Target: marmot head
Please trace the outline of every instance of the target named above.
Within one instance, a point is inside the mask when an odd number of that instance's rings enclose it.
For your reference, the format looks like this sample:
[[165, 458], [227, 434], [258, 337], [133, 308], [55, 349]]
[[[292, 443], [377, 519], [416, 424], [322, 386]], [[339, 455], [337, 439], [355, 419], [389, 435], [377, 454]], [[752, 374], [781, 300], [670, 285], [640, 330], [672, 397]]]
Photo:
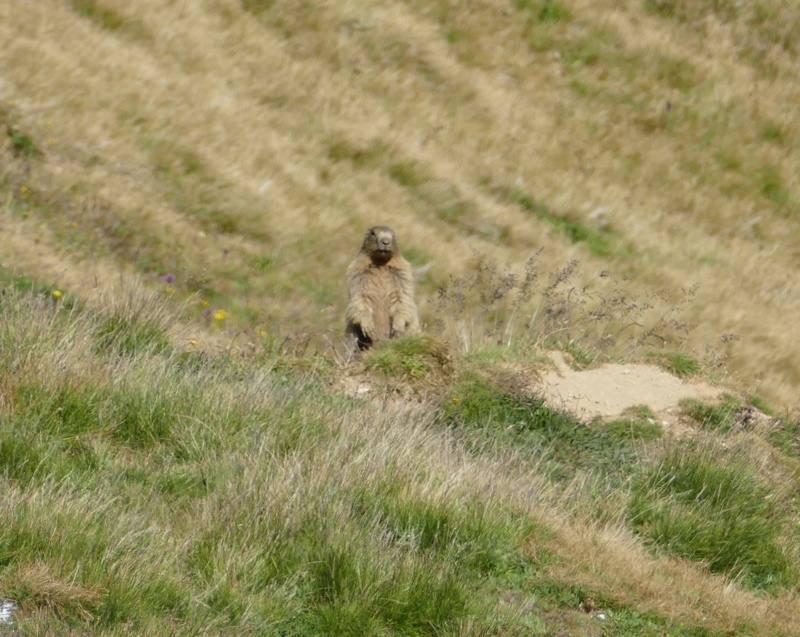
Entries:
[[374, 263], [379, 265], [387, 263], [397, 252], [397, 247], [395, 235], [391, 228], [384, 226], [374, 226], [367, 231], [361, 248], [361, 252], [369, 256]]

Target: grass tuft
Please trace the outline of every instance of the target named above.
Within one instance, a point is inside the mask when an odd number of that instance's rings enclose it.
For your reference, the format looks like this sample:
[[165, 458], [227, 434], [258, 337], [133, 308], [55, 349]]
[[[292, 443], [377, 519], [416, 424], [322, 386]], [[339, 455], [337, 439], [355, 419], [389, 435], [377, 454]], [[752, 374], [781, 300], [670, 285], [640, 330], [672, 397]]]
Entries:
[[521, 12], [525, 12], [535, 17], [536, 21], [540, 23], [551, 23], [566, 22], [570, 20], [571, 15], [569, 10], [563, 3], [556, 0], [514, 0], [514, 5], [517, 10]]
[[738, 421], [737, 415], [743, 406], [741, 401], [738, 397], [729, 394], [724, 396], [718, 404], [711, 405], [695, 399], [687, 399], [681, 402], [682, 413], [687, 416], [706, 429], [724, 432], [729, 431], [737, 425]]
[[786, 549], [784, 536], [789, 518], [782, 502], [774, 500], [770, 492], [750, 469], [740, 463], [730, 461], [723, 465], [709, 453], [701, 449], [690, 452], [676, 450], [665, 457], [635, 485], [629, 507], [630, 522], [638, 532], [662, 549], [682, 557], [706, 563], [712, 573], [724, 573], [754, 588], [774, 590], [793, 586], [799, 573], [797, 564]]
[[37, 562], [17, 569], [11, 576], [4, 594], [18, 601], [23, 612], [29, 612], [33, 609], [40, 608], [52, 613], [65, 623], [84, 622], [94, 620], [104, 594], [99, 590], [86, 589], [67, 578], [57, 577], [45, 563]]
[[22, 157], [30, 159], [36, 158], [42, 154], [36, 145], [32, 137], [9, 125], [7, 128], [7, 134], [11, 145], [12, 151], [15, 157]]
[[119, 355], [131, 355], [144, 352], [156, 354], [166, 352], [169, 348], [169, 340], [160, 327], [155, 324], [121, 316], [111, 316], [98, 329], [96, 333], [97, 351], [107, 352]]
[[699, 362], [688, 355], [680, 352], [674, 352], [666, 351], [664, 352], [651, 352], [647, 353], [646, 358], [657, 364], [661, 368], [677, 377], [684, 378], [697, 375], [702, 372], [702, 367]]
[[453, 363], [452, 354], [446, 344], [428, 336], [412, 336], [385, 342], [368, 353], [365, 359], [365, 366], [367, 370], [378, 372], [387, 377], [398, 379], [422, 380], [426, 378], [432, 380], [448, 376], [451, 372]]
[[379, 161], [384, 157], [388, 150], [387, 145], [378, 140], [373, 140], [370, 144], [365, 147], [359, 147], [342, 138], [336, 138], [328, 141], [328, 157], [334, 161], [349, 161], [357, 168], [361, 169], [373, 167]]
[[410, 161], [404, 162], [392, 162], [387, 169], [388, 176], [402, 186], [410, 188], [415, 188], [425, 183], [427, 179], [420, 171], [417, 162]]

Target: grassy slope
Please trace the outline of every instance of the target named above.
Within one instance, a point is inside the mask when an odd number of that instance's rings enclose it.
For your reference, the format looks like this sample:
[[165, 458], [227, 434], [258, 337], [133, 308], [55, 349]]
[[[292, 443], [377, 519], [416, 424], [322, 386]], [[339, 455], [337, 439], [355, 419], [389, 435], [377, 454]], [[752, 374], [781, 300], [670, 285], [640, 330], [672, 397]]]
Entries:
[[[544, 271], [581, 259], [581, 280], [593, 280], [602, 269], [631, 278], [631, 292], [700, 286], [689, 317], [698, 325], [687, 345], [698, 353], [708, 347], [733, 358], [731, 368], [744, 386], [783, 406], [795, 406], [798, 380], [796, 250], [798, 242], [798, 134], [791, 104], [798, 102], [795, 19], [790, 2], [768, 2], [737, 10], [734, 3], [713, 3], [701, 11], [681, 2], [569, 3], [340, 3], [286, 7], [264, 3], [212, 2], [193, 5], [77, 0], [72, 2], [4, 3], [1, 30], [4, 71], [0, 100], [4, 119], [43, 153], [23, 167], [4, 156], [6, 226], [27, 241], [5, 239], [7, 262], [41, 270], [58, 285], [88, 288], [87, 267], [106, 285], [124, 267], [151, 281], [168, 271], [178, 276], [178, 294], [200, 291], [212, 305], [225, 306], [237, 327], [262, 325], [281, 335], [291, 330], [338, 334], [343, 298], [341, 275], [365, 227], [379, 222], [394, 226], [416, 264], [434, 264], [422, 286], [423, 301], [432, 299], [437, 285], [464, 271], [475, 249], [520, 268], [539, 247]], [[428, 323], [436, 317], [424, 302]], [[742, 337], [723, 344], [724, 334]]]
[[738, 404], [696, 414], [701, 425], [688, 442], [665, 437], [645, 412], [608, 425], [585, 426], [514, 391], [504, 367], [480, 355], [480, 370], [493, 369], [494, 381], [475, 373], [475, 359], [451, 359], [429, 341], [408, 341], [369, 359], [374, 378], [392, 378], [427, 367], [429, 372], [399, 386], [419, 390], [436, 374], [450, 379], [424, 401], [362, 401], [347, 400], [332, 380], [339, 372], [329, 365], [309, 374], [303, 358], [260, 356], [246, 359], [179, 352], [170, 346], [168, 332], [174, 321], [161, 297], [130, 292], [127, 304], [95, 312], [69, 295], [55, 299], [50, 288], [7, 280], [3, 297], [0, 459], [3, 487], [0, 493], [0, 597], [14, 599], [20, 608], [18, 628], [25, 634], [118, 634], [389, 635], [547, 635], [562, 631], [577, 635], [795, 635], [800, 554], [792, 496], [798, 481], [797, 449], [775, 437], [779, 428], [743, 429], [731, 414]]
[[[334, 392], [266, 374], [263, 363], [330, 370], [331, 359], [271, 357], [310, 333], [314, 351], [336, 356], [345, 291], [340, 278], [367, 225], [391, 224], [415, 265], [433, 264], [419, 285], [425, 322], [473, 355], [522, 361], [519, 351], [486, 352], [483, 325], [498, 319], [512, 340], [556, 338], [564, 346], [627, 356], [657, 342], [649, 327], [710, 364], [725, 358], [741, 389], [791, 409], [800, 379], [796, 268], [800, 198], [796, 124], [798, 24], [791, 2], [725, 3], [651, 2], [343, 3], [42, 1], [11, 0], [0, 5], [1, 259], [7, 277], [26, 275], [47, 285], [33, 294], [9, 291], [5, 330], [3, 507], [15, 521], [2, 536], [0, 593], [22, 601], [32, 630], [93, 621], [97, 632], [213, 629], [235, 633], [309, 634], [349, 623], [369, 631], [476, 633], [559, 630], [628, 634], [687, 629], [791, 634], [797, 601], [786, 588], [797, 549], [788, 494], [797, 479], [792, 428], [732, 436], [724, 417], [702, 415], [707, 428], [685, 467], [669, 442], [656, 442], [621, 476], [603, 463], [629, 444], [569, 424], [524, 423], [531, 409], [502, 391], [495, 411], [496, 388], [473, 410], [461, 397], [481, 394], [469, 376], [470, 359], [456, 358], [457, 378], [444, 381], [446, 402], [422, 414], [344, 405]], [[733, 505], [742, 511], [738, 538], [761, 537], [745, 565], [713, 552], [726, 532], [712, 522]], [[512, 323], [484, 294], [518, 286], [532, 254], [539, 277], [534, 302], [518, 304]], [[590, 596], [614, 611], [618, 623], [600, 628], [575, 608]], [[696, 507], [681, 497], [699, 483], [732, 494]], [[475, 250], [512, 267], [518, 280], [475, 264]], [[634, 532], [690, 561], [648, 555]], [[44, 301], [55, 287], [86, 308], [78, 311]], [[742, 588], [701, 570], [691, 559], [742, 579]], [[442, 596], [440, 618], [413, 591]], [[682, 517], [708, 532], [688, 545]], [[663, 475], [687, 475], [684, 491], [672, 492]], [[53, 419], [54, 400], [73, 406], [75, 414]], [[755, 505], [766, 495], [780, 503], [774, 516]], [[213, 354], [221, 349], [245, 356], [241, 364]], [[686, 335], [671, 319], [698, 324]], [[551, 278], [579, 258], [564, 281]], [[453, 443], [441, 422], [462, 431]], [[363, 548], [350, 563], [348, 540]], [[589, 310], [603, 310], [599, 332]], [[471, 425], [500, 422], [498, 431]]]

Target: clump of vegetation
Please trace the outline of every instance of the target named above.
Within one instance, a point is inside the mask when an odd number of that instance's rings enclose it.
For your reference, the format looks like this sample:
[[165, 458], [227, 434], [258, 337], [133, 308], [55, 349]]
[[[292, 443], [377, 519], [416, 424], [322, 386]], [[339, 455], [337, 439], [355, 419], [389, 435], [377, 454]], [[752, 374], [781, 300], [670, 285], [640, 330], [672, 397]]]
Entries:
[[570, 17], [569, 9], [556, 0], [514, 0], [514, 6], [518, 11], [530, 13], [538, 22], [555, 22], [568, 21]]
[[685, 353], [672, 351], [647, 352], [646, 358], [653, 361], [662, 368], [675, 376], [683, 378], [700, 374], [702, 371], [702, 366], [698, 361]]
[[276, 356], [267, 358], [273, 363], [273, 369], [276, 373], [285, 374], [294, 377], [309, 377], [324, 380], [328, 380], [335, 377], [337, 372], [337, 365], [335, 360], [330, 356], [322, 354], [294, 355], [282, 353]]
[[92, 21], [104, 29], [111, 31], [117, 31], [132, 36], [136, 39], [144, 41], [153, 41], [153, 36], [141, 20], [128, 20], [120, 13], [113, 8], [95, 0], [71, 0], [72, 9], [82, 16]]
[[757, 475], [742, 462], [730, 460], [723, 464], [709, 451], [701, 448], [696, 450], [676, 449], [667, 455], [638, 481], [634, 487], [628, 511], [633, 528], [660, 548], [679, 556], [706, 563], [711, 572], [722, 573], [741, 580], [751, 587], [773, 590], [795, 586], [799, 573], [796, 558], [798, 547], [788, 534], [791, 516], [786, 502], [760, 481]]
[[622, 440], [649, 442], [659, 439], [663, 434], [663, 428], [656, 420], [651, 410], [644, 405], [627, 409], [622, 418], [613, 420], [604, 425], [605, 429], [615, 436]]
[[255, 15], [259, 15], [265, 12], [271, 8], [275, 0], [241, 0], [241, 4], [243, 9]]
[[706, 429], [724, 432], [730, 431], [739, 421], [738, 414], [742, 408], [742, 400], [732, 394], [726, 394], [718, 404], [710, 404], [694, 399], [687, 399], [681, 402], [681, 412]]
[[334, 161], [349, 161], [357, 168], [372, 168], [388, 153], [388, 148], [385, 143], [377, 139], [373, 140], [366, 146], [358, 146], [346, 139], [337, 137], [328, 141], [328, 157]]
[[775, 425], [768, 434], [768, 438], [771, 444], [788, 456], [796, 459], [800, 459], [800, 419], [795, 415], [788, 415], [777, 420]]
[[22, 157], [30, 159], [40, 156], [41, 152], [35, 143], [32, 137], [20, 131], [19, 129], [7, 126], [7, 134], [11, 145], [12, 151], [15, 157]]
[[453, 372], [453, 358], [452, 353], [447, 345], [429, 336], [411, 336], [385, 342], [370, 351], [365, 358], [364, 366], [368, 370], [378, 372], [385, 377], [418, 381], [427, 379], [432, 382], [448, 377]]
[[169, 349], [169, 340], [160, 327], [152, 322], [141, 321], [123, 316], [112, 316], [105, 320], [98, 329], [96, 334], [98, 350], [112, 352], [122, 355], [129, 355], [139, 352], [161, 353]]
[[662, 289], [646, 295], [631, 294], [626, 288], [626, 279], [618, 280], [607, 270], [588, 283], [580, 283], [579, 261], [575, 260], [554, 271], [545, 280], [540, 271], [536, 255], [528, 260], [522, 273], [518, 273], [508, 266], [501, 268], [497, 261], [476, 253], [470, 274], [451, 278], [448, 284], [441, 285], [438, 293], [439, 329], [468, 353], [479, 344], [503, 344], [508, 346], [521, 341], [557, 347], [574, 353], [588, 364], [600, 357], [627, 357], [649, 345], [679, 345], [694, 326], [680, 317], [695, 296], [696, 288], [685, 288], [676, 296]]
[[636, 467], [636, 453], [632, 442], [637, 439], [624, 428], [615, 425], [608, 427], [600, 423], [586, 425], [571, 415], [551, 408], [538, 398], [499, 385], [476, 374], [470, 374], [454, 385], [443, 409], [443, 421], [464, 437], [470, 446], [475, 449], [511, 447], [526, 453], [537, 455], [546, 460], [553, 479], [562, 480], [573, 478], [577, 471], [597, 471], [610, 478], [626, 475]]
[[125, 22], [124, 18], [112, 9], [105, 7], [96, 0], [72, 0], [73, 9], [82, 16], [89, 18], [95, 21], [104, 28], [111, 30], [119, 29]]

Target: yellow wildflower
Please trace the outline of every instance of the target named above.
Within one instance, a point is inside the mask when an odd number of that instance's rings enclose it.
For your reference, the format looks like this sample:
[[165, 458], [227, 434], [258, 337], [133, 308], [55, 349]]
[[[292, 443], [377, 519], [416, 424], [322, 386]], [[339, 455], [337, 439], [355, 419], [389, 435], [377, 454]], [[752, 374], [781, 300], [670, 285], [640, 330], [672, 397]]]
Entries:
[[62, 298], [63, 294], [63, 292], [57, 289], [55, 290], [53, 290], [52, 295], [57, 300]]
[[228, 312], [223, 309], [219, 309], [214, 315], [215, 320], [218, 321], [223, 321], [228, 316]]

